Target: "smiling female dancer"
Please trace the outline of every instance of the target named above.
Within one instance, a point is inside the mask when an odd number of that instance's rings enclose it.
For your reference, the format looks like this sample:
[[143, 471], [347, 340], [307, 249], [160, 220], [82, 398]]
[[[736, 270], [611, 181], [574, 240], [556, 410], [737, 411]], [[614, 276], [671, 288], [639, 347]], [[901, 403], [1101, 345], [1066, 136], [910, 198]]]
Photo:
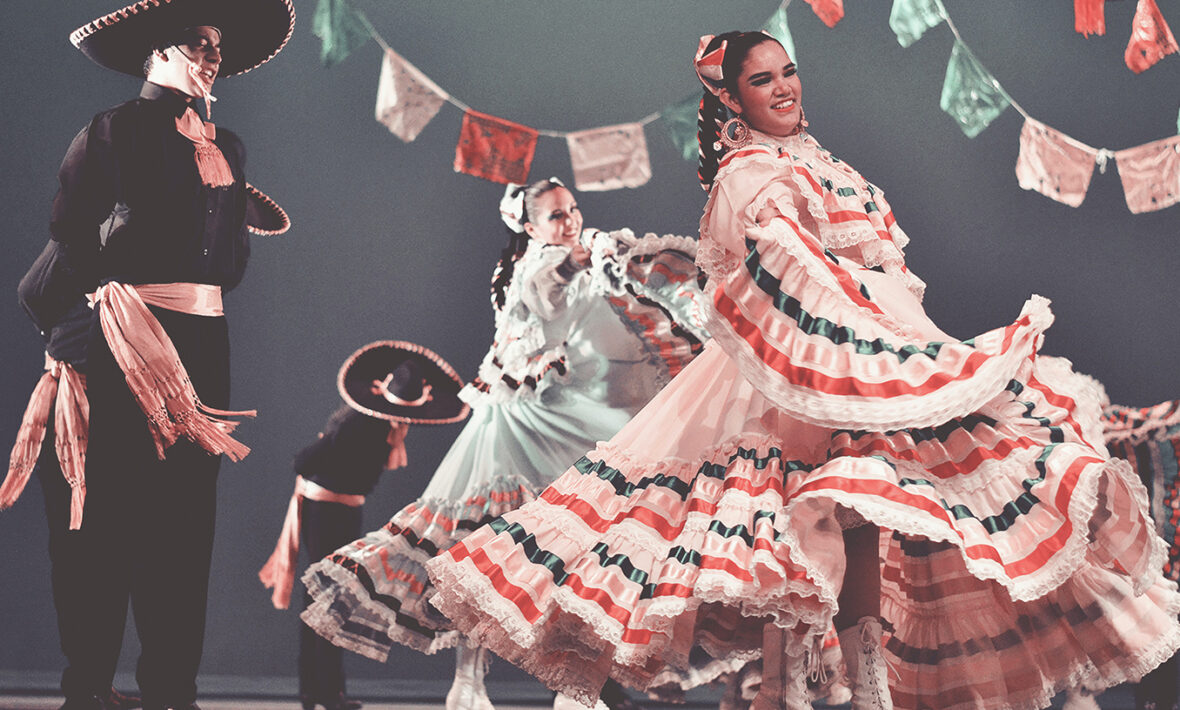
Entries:
[[719, 658], [763, 657], [764, 678], [753, 708], [807, 708], [806, 669], [831, 623], [838, 629], [856, 708], [1036, 708], [1079, 681], [1102, 687], [1137, 678], [1171, 655], [1180, 643], [1180, 594], [1160, 574], [1164, 551], [1145, 509], [1143, 488], [1126, 465], [1104, 452], [1096, 388], [1062, 361], [1036, 352], [1052, 317], [1046, 299], [1033, 297], [1015, 322], [963, 342], [947, 335], [924, 314], [921, 281], [904, 266], [906, 240], [879, 188], [822, 148], [806, 130], [796, 65], [773, 37], [755, 32], [702, 37], [694, 65], [705, 88], [700, 116], [701, 183], [709, 190], [697, 260], [707, 275], [709, 343], [702, 354], [610, 441], [598, 445], [531, 503], [477, 530], [426, 566], [438, 589], [433, 603], [465, 633], [557, 689], [588, 703], [607, 678], [645, 689], [664, 666], [683, 667], [703, 653]]
[[[446, 702], [448, 710], [491, 708], [483, 683], [487, 651], [469, 644], [429, 602], [434, 590], [422, 565], [484, 523], [535, 498], [567, 464], [599, 440], [609, 438], [700, 350], [694, 239], [582, 229], [583, 220], [574, 195], [554, 178], [527, 187], [510, 185], [500, 210], [513, 235], [492, 280], [497, 332], [476, 379], [461, 395], [472, 407], [472, 415], [419, 499], [395, 514], [385, 526], [315, 564], [304, 578], [313, 601], [302, 616], [309, 626], [336, 644], [382, 661], [395, 641], [428, 654], [455, 645], [457, 653], [456, 675]], [[618, 706], [626, 701], [620, 688], [609, 688], [604, 699]]]

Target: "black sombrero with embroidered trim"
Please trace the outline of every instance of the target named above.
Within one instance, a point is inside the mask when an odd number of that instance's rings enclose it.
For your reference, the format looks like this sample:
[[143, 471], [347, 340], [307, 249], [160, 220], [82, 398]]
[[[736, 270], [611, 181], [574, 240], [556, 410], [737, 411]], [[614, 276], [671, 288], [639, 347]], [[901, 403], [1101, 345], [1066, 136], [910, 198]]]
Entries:
[[465, 384], [451, 366], [433, 351], [414, 343], [387, 340], [373, 342], [359, 349], [348, 358], [339, 370], [337, 381], [339, 393], [348, 405], [365, 414], [392, 421], [413, 424], [442, 424], [460, 421], [468, 415], [470, 407], [457, 396]]
[[227, 77], [247, 72], [270, 60], [284, 47], [293, 32], [295, 16], [292, 0], [139, 0], [139, 1], [89, 22], [71, 33], [69, 40], [89, 58], [101, 66], [142, 78], [144, 62], [154, 47], [189, 27], [205, 25], [217, 27], [221, 33], [221, 61], [218, 77]]
[[286, 211], [267, 195], [254, 186], [246, 182], [247, 198], [246, 225], [250, 233], [261, 236], [275, 236], [283, 234], [289, 230], [291, 223]]

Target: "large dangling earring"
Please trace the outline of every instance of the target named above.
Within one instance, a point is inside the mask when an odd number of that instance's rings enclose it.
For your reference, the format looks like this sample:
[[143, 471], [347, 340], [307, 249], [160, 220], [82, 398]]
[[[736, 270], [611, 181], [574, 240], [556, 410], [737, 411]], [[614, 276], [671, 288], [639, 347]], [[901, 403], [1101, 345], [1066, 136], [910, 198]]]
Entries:
[[800, 106], [800, 120], [796, 132], [801, 132], [807, 129], [810, 123], [807, 121], [804, 109]]
[[739, 114], [725, 122], [721, 127], [719, 139], [726, 148], [732, 150], [741, 148], [749, 144], [752, 139], [750, 127], [744, 121]]

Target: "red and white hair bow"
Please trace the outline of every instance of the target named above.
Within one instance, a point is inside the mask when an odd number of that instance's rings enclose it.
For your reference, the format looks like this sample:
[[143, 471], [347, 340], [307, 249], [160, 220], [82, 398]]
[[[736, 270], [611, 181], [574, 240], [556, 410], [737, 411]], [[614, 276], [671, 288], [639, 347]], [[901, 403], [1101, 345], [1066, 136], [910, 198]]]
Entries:
[[706, 52], [707, 47], [715, 37], [714, 35], [705, 35], [700, 38], [698, 47], [694, 59], [694, 67], [698, 77], [706, 90], [717, 96], [723, 85], [723, 74], [722, 65], [728, 41], [722, 41], [718, 47], [711, 51]]

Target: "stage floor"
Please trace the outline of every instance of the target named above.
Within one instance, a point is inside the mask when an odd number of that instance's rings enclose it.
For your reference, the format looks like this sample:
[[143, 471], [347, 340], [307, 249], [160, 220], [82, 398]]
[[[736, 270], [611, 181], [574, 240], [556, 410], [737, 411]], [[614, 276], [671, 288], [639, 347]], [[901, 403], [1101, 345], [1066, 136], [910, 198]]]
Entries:
[[[224, 699], [198, 700], [201, 710], [301, 710], [301, 705], [295, 700], [276, 700], [234, 699]], [[62, 703], [61, 698], [52, 697], [14, 696], [0, 696], [0, 710], [56, 710]], [[428, 704], [392, 703], [375, 701], [364, 703], [364, 710], [443, 710], [443, 704]], [[537, 705], [497, 705], [495, 710], [539, 710]]]
[[[199, 699], [200, 710], [302, 710], [297, 700], [243, 698], [226, 698]], [[59, 697], [41, 696], [0, 695], [0, 710], [57, 710], [62, 701]], [[1129, 686], [1120, 686], [1106, 692], [1097, 699], [1102, 710], [1134, 710], [1134, 702], [1132, 692]], [[386, 700], [364, 701], [364, 710], [443, 710], [443, 703], [393, 702]], [[549, 705], [529, 704], [496, 704], [496, 710], [538, 710]], [[685, 705], [644, 704], [652, 710], [670, 710], [674, 708], [687, 708], [694, 710], [715, 705], [708, 706], [697, 703]], [[1058, 695], [1052, 707], [1059, 709], [1065, 697]], [[847, 706], [828, 706], [816, 703], [816, 709]]]

